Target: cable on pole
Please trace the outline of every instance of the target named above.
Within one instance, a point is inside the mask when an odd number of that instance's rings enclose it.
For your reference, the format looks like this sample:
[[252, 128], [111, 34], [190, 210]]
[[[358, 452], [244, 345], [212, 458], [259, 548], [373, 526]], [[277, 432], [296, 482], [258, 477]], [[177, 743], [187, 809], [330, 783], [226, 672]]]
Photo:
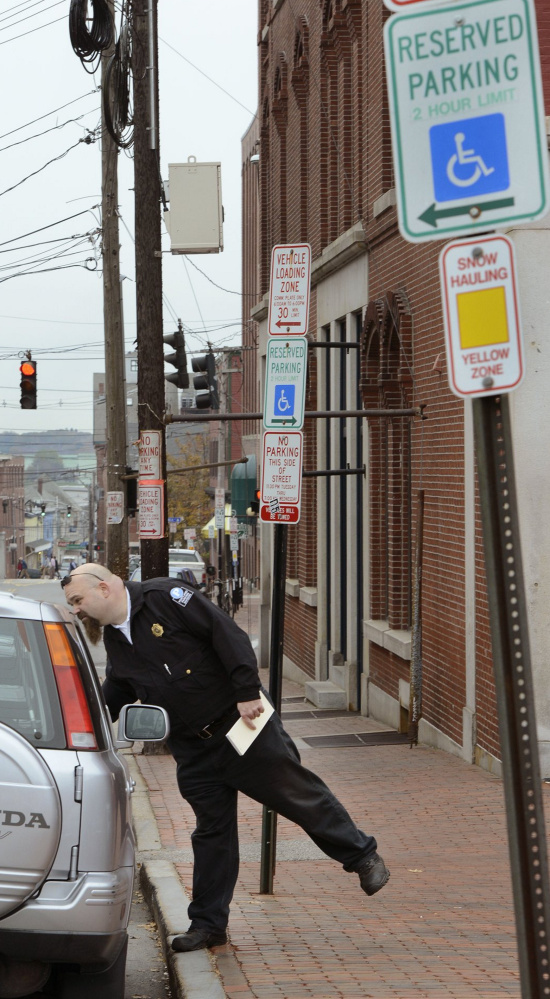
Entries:
[[102, 51], [109, 49], [113, 45], [115, 33], [113, 17], [106, 0], [91, 0], [93, 15], [90, 29], [88, 25], [89, 21], [88, 14], [89, 5], [88, 0], [71, 0], [69, 15], [69, 30], [71, 43], [75, 53], [80, 59], [86, 72], [93, 74], [97, 68]]

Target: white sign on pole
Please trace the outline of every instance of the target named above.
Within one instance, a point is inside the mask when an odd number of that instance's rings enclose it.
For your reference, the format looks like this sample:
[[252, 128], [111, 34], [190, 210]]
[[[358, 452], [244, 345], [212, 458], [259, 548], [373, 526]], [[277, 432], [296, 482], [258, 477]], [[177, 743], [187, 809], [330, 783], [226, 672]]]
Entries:
[[523, 353], [513, 244], [506, 236], [495, 235], [477, 239], [462, 240], [448, 244], [440, 254], [440, 269], [445, 327], [449, 383], [452, 391], [460, 397], [475, 397], [499, 394], [517, 388], [524, 375]]
[[160, 431], [152, 431], [143, 431], [138, 443], [139, 459], [139, 476], [140, 480], [147, 479], [160, 480], [161, 476], [161, 435]]
[[124, 512], [124, 493], [121, 491], [107, 491], [106, 513], [107, 525], [116, 525], [122, 523]]
[[303, 434], [300, 430], [290, 432], [266, 432], [263, 436], [262, 478], [260, 504], [260, 519], [266, 522], [297, 523], [300, 518], [303, 442]]
[[215, 488], [215, 525], [216, 529], [224, 529], [225, 523], [225, 492], [224, 488]]
[[410, 242], [423, 242], [502, 227], [543, 217], [548, 209], [548, 158], [540, 66], [533, 0], [470, 0], [464, 3], [445, 4], [435, 9], [428, 5], [387, 19], [384, 34], [399, 226], [402, 236]]
[[230, 533], [230, 551], [238, 551], [239, 542], [239, 538], [237, 533]]
[[294, 430], [302, 429], [304, 420], [306, 375], [307, 371], [307, 341], [305, 337], [290, 336], [285, 338], [269, 338], [267, 345], [263, 424], [265, 429], [289, 428]]
[[215, 529], [214, 525], [209, 525], [208, 528], [208, 535], [209, 539], [213, 539], [215, 536]]
[[146, 480], [138, 482], [139, 528], [139, 538], [164, 538], [164, 480]]
[[304, 335], [308, 332], [311, 264], [311, 248], [308, 243], [292, 245], [277, 245], [273, 247], [271, 262], [268, 331], [269, 335], [282, 335], [293, 334]]
[[169, 523], [169, 532], [172, 533], [176, 533], [177, 529], [177, 525], [175, 522], [171, 521]]
[[194, 528], [186, 528], [188, 529], [184, 529], [184, 538], [188, 540], [192, 540], [196, 538], [196, 529]]

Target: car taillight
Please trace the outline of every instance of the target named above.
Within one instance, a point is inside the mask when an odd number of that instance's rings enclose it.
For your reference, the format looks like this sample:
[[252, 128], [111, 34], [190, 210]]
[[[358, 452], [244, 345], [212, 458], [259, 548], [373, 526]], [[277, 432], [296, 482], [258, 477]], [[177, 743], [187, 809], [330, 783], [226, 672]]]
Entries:
[[61, 705], [67, 741], [70, 748], [79, 749], [97, 749], [97, 743], [82, 681], [65, 628], [62, 624], [45, 623], [44, 628], [52, 662]]
[[203, 572], [202, 575], [202, 583], [204, 583], [205, 585], [207, 577], [206, 576], [206, 572]]

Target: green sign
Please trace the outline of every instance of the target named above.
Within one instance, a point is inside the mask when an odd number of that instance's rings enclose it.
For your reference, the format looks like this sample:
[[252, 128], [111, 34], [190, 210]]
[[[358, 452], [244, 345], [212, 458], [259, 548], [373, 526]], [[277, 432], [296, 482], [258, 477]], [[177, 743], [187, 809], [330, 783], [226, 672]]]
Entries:
[[548, 157], [535, 14], [532, 0], [472, 0], [436, 8], [429, 7], [391, 16], [386, 23], [384, 33], [399, 225], [402, 236], [410, 242], [421, 242], [502, 227], [543, 217], [548, 209]]

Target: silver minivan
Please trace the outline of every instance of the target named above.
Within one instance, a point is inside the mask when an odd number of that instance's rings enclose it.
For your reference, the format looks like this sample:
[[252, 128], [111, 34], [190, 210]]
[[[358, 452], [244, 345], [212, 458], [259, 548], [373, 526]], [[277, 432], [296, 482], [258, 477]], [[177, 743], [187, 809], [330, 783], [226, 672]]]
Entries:
[[118, 740], [114, 738], [96, 673], [79, 624], [66, 607], [0, 593], [0, 996], [6, 999], [30, 995], [40, 991], [57, 999], [123, 999], [128, 925], [134, 877], [134, 839], [131, 824], [132, 781], [117, 748], [128, 746], [129, 720], [133, 718], [130, 738], [161, 741], [168, 731], [166, 714], [159, 708], [136, 707], [122, 710]]

